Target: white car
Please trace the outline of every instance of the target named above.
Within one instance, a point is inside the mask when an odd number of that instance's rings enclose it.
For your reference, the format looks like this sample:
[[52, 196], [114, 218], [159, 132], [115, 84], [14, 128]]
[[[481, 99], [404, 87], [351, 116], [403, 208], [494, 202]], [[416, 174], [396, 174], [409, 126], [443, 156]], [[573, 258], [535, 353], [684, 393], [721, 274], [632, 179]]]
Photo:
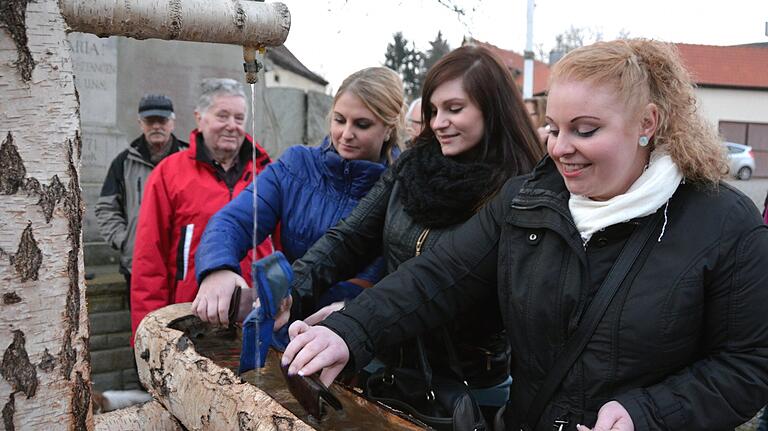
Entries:
[[736, 143], [728, 142], [724, 142], [723, 144], [727, 149], [727, 155], [729, 163], [729, 174], [740, 180], [749, 180], [751, 177], [755, 169], [755, 161], [752, 151], [752, 147]]

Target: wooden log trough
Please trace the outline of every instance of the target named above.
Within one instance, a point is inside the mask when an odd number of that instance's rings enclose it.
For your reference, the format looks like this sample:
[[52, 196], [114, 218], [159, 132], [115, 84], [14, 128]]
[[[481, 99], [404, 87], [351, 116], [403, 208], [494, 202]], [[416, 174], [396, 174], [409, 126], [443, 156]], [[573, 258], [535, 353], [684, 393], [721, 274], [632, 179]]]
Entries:
[[[308, 416], [289, 395], [282, 382], [272, 377], [271, 389], [267, 386], [263, 390], [251, 383], [247, 373], [241, 377], [232, 372], [232, 363], [226, 364], [204, 351], [206, 343], [214, 340], [218, 343], [230, 343], [225, 347], [237, 353], [241, 342], [236, 329], [225, 330], [205, 323], [190, 314], [190, 303], [182, 303], [168, 306], [149, 314], [138, 327], [135, 342], [136, 357], [139, 379], [155, 400], [165, 408], [173, 419], [189, 430], [289, 430], [338, 429], [367, 431], [384, 430], [420, 430], [426, 427], [385, 406], [368, 400], [354, 390], [335, 383], [330, 389], [345, 407], [341, 413], [331, 411], [326, 418], [320, 421]], [[279, 355], [272, 351], [264, 374], [279, 375]], [[173, 425], [165, 419], [162, 429], [173, 429]]]

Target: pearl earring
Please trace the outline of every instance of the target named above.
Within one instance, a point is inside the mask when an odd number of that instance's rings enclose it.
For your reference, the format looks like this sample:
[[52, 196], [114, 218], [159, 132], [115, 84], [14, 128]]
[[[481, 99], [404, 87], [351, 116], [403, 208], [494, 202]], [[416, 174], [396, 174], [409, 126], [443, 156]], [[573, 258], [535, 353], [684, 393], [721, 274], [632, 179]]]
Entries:
[[639, 139], [639, 146], [644, 147], [646, 147], [647, 146], [649, 142], [649, 138], [646, 136], [641, 136]]

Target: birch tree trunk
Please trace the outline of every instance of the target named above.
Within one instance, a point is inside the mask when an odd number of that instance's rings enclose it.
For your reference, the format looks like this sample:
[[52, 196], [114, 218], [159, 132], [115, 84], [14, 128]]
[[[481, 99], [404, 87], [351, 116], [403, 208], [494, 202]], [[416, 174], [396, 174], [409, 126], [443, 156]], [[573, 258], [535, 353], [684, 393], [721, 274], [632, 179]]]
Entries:
[[166, 409], [188, 429], [217, 431], [234, 430], [270, 431], [277, 430], [308, 431], [313, 429], [260, 389], [240, 380], [232, 371], [221, 367], [196, 352], [187, 336], [181, 331], [170, 327], [173, 323], [189, 317], [190, 303], [181, 303], [167, 306], [151, 313], [144, 318], [137, 329], [135, 341], [136, 358], [140, 380], [156, 400], [160, 401]]
[[4, 428], [9, 431], [17, 428], [47, 430], [66, 429], [92, 429], [88, 322], [86, 314], [81, 239], [83, 205], [78, 177], [81, 154], [79, 127], [79, 105], [74, 83], [70, 48], [65, 38], [66, 26], [56, 0], [3, 0], [0, 4], [0, 296], [0, 349], [3, 355], [0, 370], [0, 403]]

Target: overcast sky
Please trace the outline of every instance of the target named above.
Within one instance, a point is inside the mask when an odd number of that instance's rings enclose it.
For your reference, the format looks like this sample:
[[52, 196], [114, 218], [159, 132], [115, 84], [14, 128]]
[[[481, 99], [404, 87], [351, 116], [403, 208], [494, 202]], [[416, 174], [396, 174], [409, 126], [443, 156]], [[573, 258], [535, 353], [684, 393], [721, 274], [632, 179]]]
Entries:
[[[292, 25], [285, 45], [309, 68], [327, 79], [334, 90], [348, 74], [365, 67], [383, 64], [386, 47], [395, 32], [402, 31], [406, 39], [415, 42], [417, 48], [425, 50], [440, 30], [452, 48], [459, 46], [463, 37], [467, 36], [521, 53], [525, 49], [527, 0], [441, 0], [447, 4], [456, 4], [467, 12], [462, 18], [435, 0], [281, 0], [291, 11]], [[606, 40], [613, 39], [623, 30], [633, 37], [647, 37], [672, 42], [718, 45], [767, 42], [768, 0], [549, 0], [537, 0], [534, 15], [534, 45], [541, 44], [547, 52], [554, 44], [555, 36], [574, 26], [601, 32]]]

